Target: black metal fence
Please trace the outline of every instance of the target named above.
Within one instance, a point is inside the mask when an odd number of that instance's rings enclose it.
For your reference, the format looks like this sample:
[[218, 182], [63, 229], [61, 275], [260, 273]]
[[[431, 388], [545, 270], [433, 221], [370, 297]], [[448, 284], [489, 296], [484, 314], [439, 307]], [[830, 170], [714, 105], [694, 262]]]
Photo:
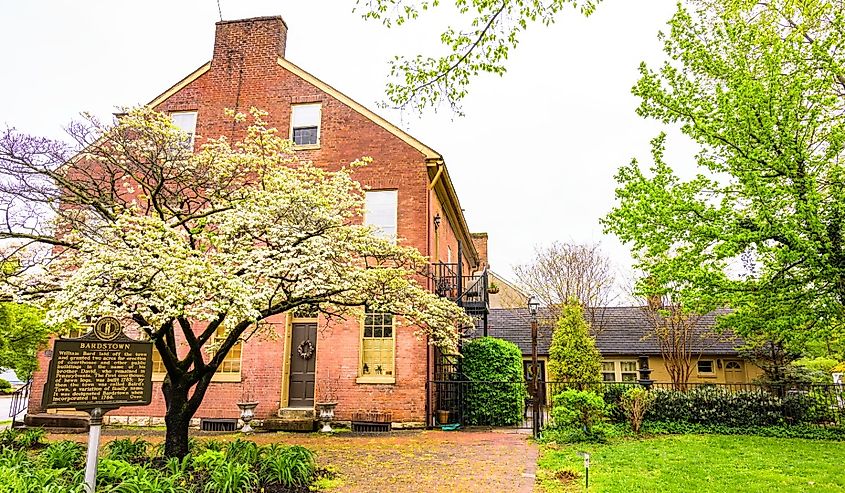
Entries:
[[[784, 385], [693, 383], [678, 385], [667, 383], [654, 383], [645, 387], [655, 397], [645, 417], [646, 421], [661, 421], [734, 426], [783, 426], [794, 425], [845, 426], [845, 384], [796, 384]], [[533, 399], [530, 382], [487, 382], [437, 380], [429, 382], [434, 405], [431, 425], [459, 423], [465, 425], [485, 425], [532, 429], [536, 418], [539, 428], [553, 424], [553, 398], [568, 389], [592, 391], [600, 395], [609, 406], [609, 419], [615, 422], [624, 422], [626, 418], [619, 404], [622, 396], [628, 389], [642, 385], [636, 382], [541, 382], [537, 397], [539, 401], [539, 411], [535, 416], [532, 411]]]

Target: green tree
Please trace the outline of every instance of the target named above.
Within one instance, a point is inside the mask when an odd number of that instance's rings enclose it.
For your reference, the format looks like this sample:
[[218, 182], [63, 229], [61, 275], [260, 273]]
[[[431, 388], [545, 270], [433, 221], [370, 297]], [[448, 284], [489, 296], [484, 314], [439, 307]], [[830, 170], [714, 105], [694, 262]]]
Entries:
[[669, 32], [660, 35], [667, 58], [659, 68], [641, 64], [641, 78], [632, 90], [640, 99], [639, 115], [677, 126], [702, 149], [695, 158], [698, 175], [684, 180], [664, 161], [665, 135], [653, 140], [653, 166], [646, 172], [636, 161], [618, 170], [617, 206], [603, 219], [606, 230], [631, 245], [639, 267], [661, 285], [672, 285], [682, 305], [700, 314], [725, 305], [734, 310], [721, 321], [743, 333], [789, 334], [790, 340], [834, 337], [841, 329], [845, 291], [845, 155], [845, 119], [841, 116], [845, 100], [845, 6], [842, 1], [804, 1], [694, 0], [680, 6], [669, 23]]
[[51, 331], [50, 327], [44, 322], [44, 311], [29, 305], [9, 302], [0, 303], [0, 368], [7, 368], [14, 369], [18, 377], [24, 380], [29, 379], [37, 367], [37, 352], [43, 348]]
[[571, 302], [563, 307], [560, 317], [553, 332], [551, 344], [549, 350], [549, 373], [552, 381], [596, 382], [601, 381], [601, 357], [594, 340], [589, 333], [589, 326], [584, 317], [583, 310], [579, 304]]
[[516, 48], [521, 34], [532, 23], [552, 24], [563, 10], [570, 6], [588, 16], [601, 0], [456, 0], [452, 2], [436, 0], [356, 0], [356, 9], [364, 18], [379, 21], [387, 27], [400, 26], [438, 7], [453, 7], [455, 24], [447, 26], [438, 38], [446, 48], [446, 54], [441, 56], [396, 56], [390, 63], [390, 75], [386, 90], [388, 101], [384, 104], [401, 108], [421, 109], [447, 104], [460, 115], [460, 102], [466, 95], [470, 82], [481, 73], [503, 75], [506, 71], [505, 63], [511, 50]]

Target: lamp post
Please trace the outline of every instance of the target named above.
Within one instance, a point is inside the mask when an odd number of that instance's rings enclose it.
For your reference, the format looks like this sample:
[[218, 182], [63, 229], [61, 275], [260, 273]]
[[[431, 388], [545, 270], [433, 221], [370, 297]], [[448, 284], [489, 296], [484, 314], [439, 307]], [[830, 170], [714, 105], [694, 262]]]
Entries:
[[538, 372], [538, 362], [537, 345], [538, 333], [537, 312], [540, 304], [532, 297], [528, 300], [528, 306], [531, 318], [532, 363], [532, 427], [534, 438], [539, 437], [540, 431], [540, 398]]

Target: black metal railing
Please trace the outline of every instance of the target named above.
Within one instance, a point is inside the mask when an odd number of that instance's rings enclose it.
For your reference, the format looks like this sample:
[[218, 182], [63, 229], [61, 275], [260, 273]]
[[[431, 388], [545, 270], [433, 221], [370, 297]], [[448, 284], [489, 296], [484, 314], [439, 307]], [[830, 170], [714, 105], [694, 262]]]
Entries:
[[32, 379], [30, 379], [21, 387], [16, 390], [12, 395], [9, 413], [9, 417], [12, 418], [12, 428], [15, 428], [18, 424], [18, 418], [20, 414], [27, 410], [32, 386]]
[[[845, 426], [845, 384], [794, 384], [786, 385], [691, 383], [680, 386], [669, 383], [653, 383], [645, 387], [655, 397], [645, 417], [646, 421], [665, 421], [740, 427], [808, 425], [815, 426]], [[536, 418], [539, 428], [554, 424], [553, 408], [555, 396], [568, 389], [592, 391], [600, 395], [609, 406], [609, 419], [614, 422], [625, 422], [626, 418], [619, 404], [621, 397], [627, 390], [641, 385], [636, 382], [541, 382], [537, 397], [540, 401], [539, 412], [536, 417], [532, 415], [531, 382], [485, 382], [451, 379], [429, 381], [435, 398], [431, 424], [459, 423], [465, 425], [479, 425], [502, 426], [531, 429]], [[524, 393], [521, 418], [512, 412], [506, 412], [507, 420], [502, 420], [482, 409], [473, 408], [493, 396], [513, 396], [521, 388]], [[519, 399], [509, 399], [515, 403], [505, 405], [505, 411], [513, 411]]]
[[487, 316], [489, 312], [488, 273], [486, 267], [481, 273], [470, 275], [463, 275], [460, 264], [438, 262], [429, 265], [429, 275], [432, 280], [434, 292], [438, 295], [454, 301], [466, 311], [475, 320], [475, 328], [486, 334]]

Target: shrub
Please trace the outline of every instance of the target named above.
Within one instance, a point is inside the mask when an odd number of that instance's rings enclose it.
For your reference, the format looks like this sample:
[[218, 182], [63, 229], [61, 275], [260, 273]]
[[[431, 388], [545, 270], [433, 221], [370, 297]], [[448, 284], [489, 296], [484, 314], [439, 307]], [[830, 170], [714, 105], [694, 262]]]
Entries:
[[5, 392], [12, 390], [12, 386], [10, 382], [4, 379], [0, 378], [0, 393]]
[[112, 441], [107, 444], [107, 453], [106, 458], [114, 460], [123, 460], [132, 463], [136, 463], [144, 461], [147, 457], [147, 451], [151, 443], [141, 438], [131, 439], [127, 438], [125, 439], [117, 439]]
[[733, 426], [764, 426], [818, 422], [825, 422], [831, 420], [831, 409], [824, 400], [813, 395], [799, 392], [788, 394], [782, 398], [762, 390], [733, 392], [713, 386], [704, 386], [694, 388], [686, 392], [659, 389], [651, 390], [655, 400], [644, 417], [649, 421], [699, 423], [704, 424], [717, 424]]
[[636, 386], [628, 389], [621, 396], [620, 404], [627, 416], [633, 432], [638, 434], [642, 425], [645, 413], [654, 401], [654, 395], [643, 387]]
[[607, 406], [601, 396], [591, 391], [583, 391], [568, 389], [554, 396], [554, 406], [551, 412], [553, 426], [561, 429], [582, 430], [586, 439], [601, 439], [604, 435], [604, 427], [599, 426], [606, 421]]
[[83, 455], [83, 449], [82, 445], [76, 442], [67, 440], [50, 443], [39, 455], [39, 460], [45, 467], [55, 469], [75, 469], [81, 466]]
[[564, 307], [552, 335], [552, 339], [549, 349], [549, 372], [551, 381], [595, 382], [601, 381], [601, 356], [595, 344], [595, 340], [589, 335], [589, 325], [584, 318], [582, 308], [576, 303], [571, 303]]
[[246, 464], [231, 462], [226, 462], [213, 470], [203, 488], [204, 493], [242, 493], [251, 492], [256, 486], [258, 482], [258, 478], [256, 474], [250, 470], [250, 466]]
[[276, 445], [272, 445], [262, 450], [259, 466], [259, 475], [262, 480], [268, 483], [274, 483], [289, 487], [308, 485], [314, 478], [316, 470], [315, 454], [309, 449], [299, 446], [284, 447]]
[[480, 425], [503, 426], [521, 422], [527, 394], [523, 371], [521, 350], [514, 343], [491, 337], [483, 337], [464, 343], [462, 350], [462, 368], [466, 378], [472, 382], [495, 382], [493, 383], [468, 384], [464, 394], [464, 423], [468, 425]]

